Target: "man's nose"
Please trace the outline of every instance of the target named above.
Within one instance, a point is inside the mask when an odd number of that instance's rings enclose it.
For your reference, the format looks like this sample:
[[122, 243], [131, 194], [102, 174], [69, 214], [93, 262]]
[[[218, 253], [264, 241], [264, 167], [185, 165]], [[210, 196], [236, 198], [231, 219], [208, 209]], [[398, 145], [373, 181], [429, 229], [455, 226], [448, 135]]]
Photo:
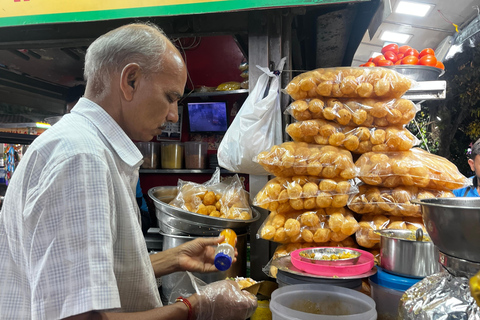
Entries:
[[175, 106], [170, 108], [168, 113], [167, 116], [167, 121], [169, 121], [175, 123], [177, 122], [179, 118], [178, 113], [178, 106], [176, 103]]

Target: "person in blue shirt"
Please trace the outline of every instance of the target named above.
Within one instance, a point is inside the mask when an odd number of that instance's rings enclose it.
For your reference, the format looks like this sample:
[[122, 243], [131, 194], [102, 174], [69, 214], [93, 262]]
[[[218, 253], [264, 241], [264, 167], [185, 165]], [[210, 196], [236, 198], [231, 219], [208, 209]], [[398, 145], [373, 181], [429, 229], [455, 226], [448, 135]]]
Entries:
[[139, 179], [136, 186], [136, 199], [140, 210], [142, 223], [142, 231], [144, 235], [146, 235], [148, 230], [152, 225], [152, 221], [149, 212], [146, 201], [143, 194], [140, 184], [140, 179]]
[[472, 181], [472, 185], [460, 189], [452, 190], [456, 197], [479, 197], [480, 185], [479, 187], [480, 173], [480, 138], [474, 144], [471, 151], [470, 158], [468, 162], [472, 171], [474, 172], [474, 176], [470, 178]]

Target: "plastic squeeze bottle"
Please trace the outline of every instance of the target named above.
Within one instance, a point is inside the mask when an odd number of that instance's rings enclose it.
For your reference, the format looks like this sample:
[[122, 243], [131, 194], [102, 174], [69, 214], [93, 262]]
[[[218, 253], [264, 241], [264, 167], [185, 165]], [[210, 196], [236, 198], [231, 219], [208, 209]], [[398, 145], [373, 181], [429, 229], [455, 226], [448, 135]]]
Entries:
[[229, 229], [225, 229], [221, 231], [220, 235], [222, 235], [226, 238], [223, 242], [218, 245], [215, 251], [214, 266], [220, 271], [224, 271], [229, 269], [233, 261], [235, 253], [235, 248], [237, 240], [237, 235], [233, 230]]

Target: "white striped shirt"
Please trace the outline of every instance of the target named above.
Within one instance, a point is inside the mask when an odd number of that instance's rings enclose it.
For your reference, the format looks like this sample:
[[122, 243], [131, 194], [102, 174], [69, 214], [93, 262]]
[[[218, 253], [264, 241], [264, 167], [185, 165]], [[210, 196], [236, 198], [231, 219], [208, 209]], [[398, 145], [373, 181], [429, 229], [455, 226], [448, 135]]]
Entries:
[[120, 127], [101, 107], [82, 97], [72, 111], [34, 141], [20, 162], [8, 187], [0, 217], [0, 319], [58, 319], [94, 310], [104, 310], [133, 312], [146, 310], [162, 306], [152, 268], [141, 229], [139, 212], [135, 197], [135, 189], [138, 178], [138, 169], [142, 161], [141, 153]]

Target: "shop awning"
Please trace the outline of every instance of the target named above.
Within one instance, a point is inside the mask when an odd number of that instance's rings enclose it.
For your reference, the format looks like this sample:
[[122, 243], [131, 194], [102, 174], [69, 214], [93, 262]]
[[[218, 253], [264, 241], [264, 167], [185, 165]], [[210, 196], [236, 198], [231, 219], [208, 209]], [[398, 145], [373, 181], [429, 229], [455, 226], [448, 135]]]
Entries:
[[218, 0], [214, 1], [202, 0], [81, 0], [74, 1], [58, 0], [39, 1], [35, 0], [3, 0], [0, 4], [0, 27], [71, 22], [80, 22], [131, 18], [154, 17], [198, 14], [259, 9], [332, 4], [369, 1], [370, 0]]

